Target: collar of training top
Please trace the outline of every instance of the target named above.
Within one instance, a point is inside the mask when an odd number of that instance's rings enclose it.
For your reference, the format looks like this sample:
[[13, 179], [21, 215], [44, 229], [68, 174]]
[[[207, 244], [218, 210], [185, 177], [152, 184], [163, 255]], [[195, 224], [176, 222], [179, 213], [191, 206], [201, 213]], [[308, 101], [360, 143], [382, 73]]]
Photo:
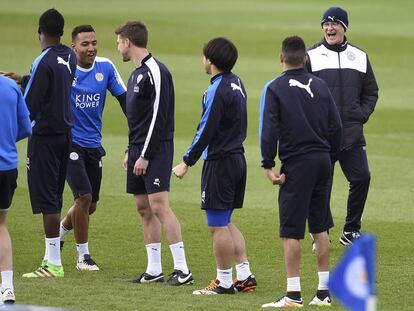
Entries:
[[346, 36], [344, 36], [344, 39], [342, 43], [333, 45], [329, 45], [325, 38], [322, 40], [322, 44], [328, 49], [336, 52], [340, 52], [344, 51], [347, 47], [347, 43], [348, 44]]

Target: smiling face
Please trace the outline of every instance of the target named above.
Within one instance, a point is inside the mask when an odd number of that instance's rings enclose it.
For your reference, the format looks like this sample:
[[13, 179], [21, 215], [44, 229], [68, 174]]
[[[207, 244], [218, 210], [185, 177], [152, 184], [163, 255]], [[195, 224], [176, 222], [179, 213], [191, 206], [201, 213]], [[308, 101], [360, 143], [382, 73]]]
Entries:
[[77, 57], [77, 61], [79, 66], [83, 68], [89, 68], [93, 65], [95, 58], [97, 54], [97, 43], [96, 36], [95, 32], [80, 32], [76, 37], [72, 44], [72, 48], [75, 53]]
[[344, 27], [338, 22], [326, 22], [322, 24], [322, 29], [325, 39], [329, 45], [333, 45], [342, 43], [344, 39], [345, 31]]

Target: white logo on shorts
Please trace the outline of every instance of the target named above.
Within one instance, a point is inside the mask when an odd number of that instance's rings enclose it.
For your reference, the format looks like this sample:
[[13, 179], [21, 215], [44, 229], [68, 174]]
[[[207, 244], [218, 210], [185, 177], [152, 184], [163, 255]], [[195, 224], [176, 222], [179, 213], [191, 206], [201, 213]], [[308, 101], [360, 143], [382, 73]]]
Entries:
[[100, 159], [99, 163], [99, 167], [102, 167], [102, 161]]
[[69, 156], [71, 160], [75, 161], [79, 159], [79, 155], [75, 152], [71, 152]]
[[203, 203], [205, 203], [205, 198], [206, 194], [205, 191], [203, 191], [201, 197], [202, 204]]
[[153, 184], [159, 187], [160, 187], [160, 179], [159, 178], [155, 178]]
[[30, 170], [30, 158], [27, 158], [26, 161], [27, 170]]

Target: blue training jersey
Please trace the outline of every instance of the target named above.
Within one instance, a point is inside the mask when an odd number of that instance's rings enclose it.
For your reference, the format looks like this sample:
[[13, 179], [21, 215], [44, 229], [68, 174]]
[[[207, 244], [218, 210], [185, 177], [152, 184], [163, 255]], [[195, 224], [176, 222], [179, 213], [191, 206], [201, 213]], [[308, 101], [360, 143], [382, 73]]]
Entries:
[[72, 87], [71, 103], [74, 120], [74, 125], [72, 129], [72, 141], [80, 146], [88, 148], [97, 148], [101, 146], [101, 142], [102, 136], [101, 132], [102, 126], [102, 116], [104, 108], [106, 96], [106, 91], [109, 90], [114, 97], [119, 96], [126, 92], [126, 88], [115, 66], [109, 59], [102, 57], [96, 57], [94, 63], [91, 68], [85, 69], [77, 66], [75, 77]]
[[32, 131], [28, 108], [27, 108], [22, 94], [16, 83], [10, 79], [0, 76], [0, 159], [0, 171], [11, 170], [17, 168], [18, 160], [18, 155], [16, 145], [16, 141], [20, 140], [31, 135]]

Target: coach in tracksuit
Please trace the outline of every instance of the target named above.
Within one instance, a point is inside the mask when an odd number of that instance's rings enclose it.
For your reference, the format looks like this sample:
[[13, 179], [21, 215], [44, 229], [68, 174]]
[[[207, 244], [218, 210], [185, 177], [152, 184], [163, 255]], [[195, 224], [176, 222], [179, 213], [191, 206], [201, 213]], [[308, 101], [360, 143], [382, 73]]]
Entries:
[[[246, 253], [244, 238], [239, 230], [231, 221], [233, 210], [243, 206], [247, 172], [243, 144], [246, 137], [247, 123], [246, 91], [239, 77], [231, 72], [238, 56], [237, 50], [233, 43], [225, 38], [216, 38], [209, 41], [203, 49], [203, 63], [207, 74], [211, 75], [211, 84], [205, 92], [202, 101], [203, 113], [195, 136], [191, 145], [183, 157], [183, 161], [173, 169], [173, 173], [179, 178], [183, 178], [189, 167], [194, 165], [203, 153], [204, 162], [201, 185], [201, 207], [206, 213], [207, 223], [213, 239], [213, 246], [217, 267], [217, 277], [206, 288], [194, 291], [196, 295], [234, 294], [236, 290], [244, 292], [254, 290], [257, 286], [255, 277], [251, 273]], [[237, 279], [233, 285], [232, 274], [232, 263], [236, 261]]]
[[367, 54], [357, 47], [348, 42], [345, 33], [348, 27], [348, 17], [346, 11], [338, 7], [331, 7], [323, 15], [321, 23], [324, 36], [322, 41], [308, 49], [308, 57], [307, 67], [308, 71], [324, 80], [328, 85], [339, 111], [343, 125], [343, 135], [340, 152], [333, 157], [333, 165], [338, 161], [350, 185], [347, 206], [347, 213], [346, 220], [340, 240], [340, 244], [347, 245], [352, 244], [352, 241], [360, 236], [361, 220], [368, 193], [370, 181], [370, 174], [365, 147], [366, 143], [363, 133], [363, 127], [374, 110], [378, 97], [378, 87]]
[[27, 160], [28, 185], [33, 214], [42, 214], [45, 234], [45, 252], [44, 259], [40, 267], [33, 272], [24, 274], [23, 277], [31, 278], [44, 277], [64, 277], [64, 271], [61, 263], [59, 230], [62, 205], [62, 198], [64, 187], [71, 140], [71, 128], [73, 124], [70, 102], [71, 88], [76, 68], [76, 56], [71, 49], [60, 43], [60, 39], [63, 34], [64, 22], [63, 16], [56, 9], [49, 9], [40, 16], [38, 32], [42, 53], [34, 61], [31, 68], [30, 76], [21, 77], [11, 73], [11, 77], [18, 81], [24, 89], [24, 95], [30, 114], [32, 124], [33, 134], [28, 143]]
[[[267, 176], [273, 184], [280, 184], [279, 201], [280, 235], [283, 241], [287, 279], [287, 294], [276, 301], [261, 306], [280, 308], [303, 306], [299, 274], [300, 266], [300, 240], [304, 238], [306, 219], [308, 222], [308, 227], [315, 239], [319, 281], [317, 293], [310, 304], [315, 305], [331, 305], [327, 284], [329, 275], [329, 252], [330, 244], [327, 230], [334, 226], [328, 202], [331, 188], [331, 154], [335, 154], [339, 149], [341, 138], [341, 121], [332, 96], [325, 82], [309, 73], [303, 68], [306, 61], [306, 52], [304, 42], [300, 37], [287, 37], [283, 42], [280, 59], [283, 64], [283, 74], [266, 84], [262, 93], [260, 111], [260, 142], [262, 157], [262, 167], [266, 169]], [[274, 159], [277, 153], [282, 163], [281, 174], [272, 170], [275, 165]]]

